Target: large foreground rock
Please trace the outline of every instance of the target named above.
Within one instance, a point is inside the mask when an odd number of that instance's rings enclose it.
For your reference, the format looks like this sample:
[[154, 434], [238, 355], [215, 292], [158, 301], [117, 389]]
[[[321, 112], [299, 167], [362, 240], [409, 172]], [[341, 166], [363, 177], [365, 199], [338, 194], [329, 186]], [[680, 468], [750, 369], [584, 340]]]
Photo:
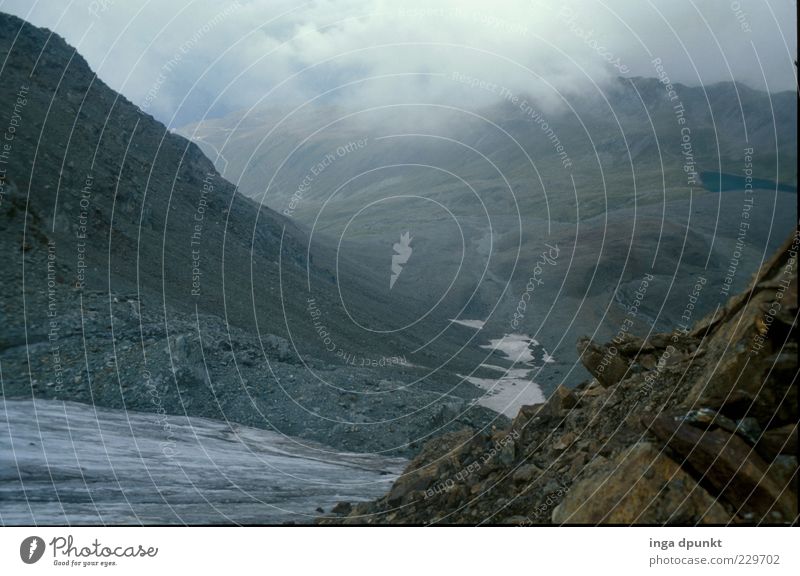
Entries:
[[553, 510], [552, 521], [557, 524], [631, 524], [656, 522], [660, 524], [722, 524], [731, 521], [731, 515], [688, 474], [676, 463], [651, 444], [643, 442], [634, 445], [629, 451], [621, 453], [617, 458], [593, 469], [587, 467], [585, 476], [570, 488], [563, 501]]

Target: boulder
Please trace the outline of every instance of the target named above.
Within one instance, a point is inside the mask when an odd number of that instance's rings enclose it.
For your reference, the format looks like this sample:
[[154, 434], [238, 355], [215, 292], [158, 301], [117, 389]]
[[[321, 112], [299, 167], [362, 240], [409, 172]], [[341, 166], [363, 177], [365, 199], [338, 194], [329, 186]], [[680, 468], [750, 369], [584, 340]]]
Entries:
[[574, 393], [563, 385], [559, 385], [554, 391], [540, 410], [540, 414], [558, 418], [562, 418], [566, 413], [577, 405], [578, 399]]
[[621, 381], [628, 371], [628, 363], [621, 359], [617, 348], [612, 345], [601, 345], [596, 343], [588, 337], [583, 337], [578, 340], [577, 349], [581, 361], [586, 368], [595, 378], [601, 384], [607, 388]]
[[698, 478], [711, 487], [715, 493], [725, 499], [747, 519], [769, 521], [793, 519], [796, 513], [796, 496], [789, 492], [768, 473], [769, 466], [742, 439], [719, 428], [709, 431], [702, 430], [688, 424], [680, 418], [661, 415], [652, 422], [651, 431], [668, 446], [677, 459]]
[[574, 484], [553, 511], [551, 519], [554, 524], [598, 524], [602, 523], [623, 524], [725, 524], [731, 520], [731, 515], [677, 464], [649, 443], [643, 442], [634, 445], [630, 450], [620, 453], [616, 459], [587, 467], [581, 480]]
[[557, 440], [553, 446], [553, 450], [558, 451], [563, 451], [569, 448], [575, 442], [577, 435], [573, 432], [566, 432]]
[[537, 466], [533, 464], [527, 464], [518, 468], [513, 474], [513, 481], [520, 483], [528, 483], [542, 477], [543, 471]]

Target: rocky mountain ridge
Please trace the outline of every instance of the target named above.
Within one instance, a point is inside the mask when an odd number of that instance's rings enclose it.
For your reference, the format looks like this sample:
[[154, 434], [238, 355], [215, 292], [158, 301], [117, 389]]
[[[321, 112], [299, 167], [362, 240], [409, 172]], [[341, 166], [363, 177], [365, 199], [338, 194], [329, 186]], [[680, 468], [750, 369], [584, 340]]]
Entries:
[[525, 407], [509, 426], [486, 434], [467, 429], [429, 442], [384, 497], [373, 502], [338, 506], [333, 514], [317, 520], [321, 523], [504, 524], [790, 524], [797, 520], [798, 353], [797, 342], [797, 274], [800, 234], [795, 232], [753, 278], [749, 289], [691, 327], [642, 339], [625, 334], [604, 345], [583, 338], [578, 344], [582, 360], [594, 377], [572, 390], [561, 387], [543, 404]]

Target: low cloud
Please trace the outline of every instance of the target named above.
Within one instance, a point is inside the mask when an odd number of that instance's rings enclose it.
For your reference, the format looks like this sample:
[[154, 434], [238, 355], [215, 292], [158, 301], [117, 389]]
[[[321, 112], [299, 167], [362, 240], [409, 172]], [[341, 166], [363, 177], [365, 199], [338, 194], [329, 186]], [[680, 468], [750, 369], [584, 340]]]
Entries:
[[[284, 106], [312, 99], [360, 107], [429, 102], [477, 106], [499, 98], [494, 88], [536, 95], [544, 105], [557, 105], [561, 93], [596, 90], [616, 76], [655, 76], [652, 60], [660, 58], [672, 81], [694, 85], [735, 79], [762, 90], [779, 91], [796, 87], [794, 3], [787, 0], [644, 1], [571, 2], [510, 0], [490, 6], [483, 2], [455, 0], [393, 2], [388, 0], [321, 0], [298, 5], [289, 1], [154, 0], [143, 4], [113, 0], [79, 0], [66, 5], [55, 0], [39, 1], [31, 8], [29, 0], [11, 0], [1, 8], [41, 26], [52, 28], [77, 47], [104, 81], [161, 120], [175, 126], [260, 103]], [[461, 85], [466, 77], [479, 88], [465, 91]]]

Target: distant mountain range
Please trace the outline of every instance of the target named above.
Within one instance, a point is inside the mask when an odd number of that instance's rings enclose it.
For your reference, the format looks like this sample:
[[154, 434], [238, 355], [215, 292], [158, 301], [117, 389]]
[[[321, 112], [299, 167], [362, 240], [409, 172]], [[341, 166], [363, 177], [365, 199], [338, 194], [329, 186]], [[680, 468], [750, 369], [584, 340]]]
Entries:
[[[681, 318], [686, 296], [700, 274], [713, 286], [699, 300], [697, 314], [711, 311], [727, 297], [720, 289], [734, 253], [738, 264], [730, 280], [733, 291], [741, 290], [766, 253], [773, 251], [795, 223], [797, 95], [790, 92], [769, 94], [732, 82], [703, 86], [667, 85], [654, 78], [620, 78], [595, 93], [563, 95], [561, 105], [503, 91], [495, 105], [474, 109], [470, 104], [471, 87], [453, 73], [453, 94], [463, 96], [460, 107], [421, 102], [360, 110], [305, 102], [290, 110], [259, 107], [189, 125], [178, 131], [198, 144], [242, 193], [289, 217], [357, 262], [365, 271], [382, 270], [388, 278], [392, 244], [407, 230], [414, 236], [414, 253], [390, 295], [429, 302], [442, 317], [488, 320], [484, 333], [497, 338], [515, 327], [538, 338], [557, 361], [538, 375], [546, 389], [565, 379], [573, 385], [586, 376], [576, 361], [574, 341], [586, 332], [611, 338], [624, 318], [624, 311], [646, 273], [656, 275], [633, 330], [645, 335], [650, 329], [671, 330]], [[523, 320], [511, 323], [545, 243], [560, 247], [563, 260], [548, 272]], [[754, 181], [753, 226], [741, 235], [746, 173]], [[344, 278], [339, 284], [345, 298], [358, 287]], [[375, 291], [379, 297], [388, 297], [389, 285]]]
[[[797, 108], [794, 92], [766, 93], [732, 82], [693, 87], [677, 84], [666, 88], [657, 78], [620, 78], [596, 93], [561, 96], [562, 104], [540, 103], [532, 96], [510, 93], [494, 106], [475, 108], [468, 103], [471, 88], [453, 79], [453, 92], [464, 96], [461, 107], [416, 103], [359, 110], [304, 102], [294, 109], [259, 107], [182, 127], [179, 132], [198, 143], [243, 193], [306, 223], [337, 186], [360, 174], [339, 192], [325, 214], [324, 226], [351, 202], [410, 189], [469, 202], [454, 174], [480, 187], [502, 213], [514, 216], [517, 204], [525, 215], [547, 196], [550, 218], [574, 222], [574, 193], [570, 177], [574, 177], [584, 219], [620, 204], [630, 204], [635, 194], [640, 205], [661, 201], [665, 188], [670, 197], [684, 197], [692, 185], [689, 170], [694, 172], [695, 187], [714, 184], [700, 180], [699, 172], [742, 173], [746, 148], [751, 148], [753, 176], [796, 186]], [[383, 172], [361, 174], [376, 168], [405, 163], [431, 164], [453, 173], [404, 170], [401, 180]], [[289, 208], [290, 200], [309, 173], [313, 176], [301, 203]], [[594, 200], [604, 187], [607, 203]], [[318, 174], [312, 174], [317, 163], [325, 164]], [[509, 186], [518, 196], [503, 193]], [[331, 153], [334, 161], [324, 162]]]

